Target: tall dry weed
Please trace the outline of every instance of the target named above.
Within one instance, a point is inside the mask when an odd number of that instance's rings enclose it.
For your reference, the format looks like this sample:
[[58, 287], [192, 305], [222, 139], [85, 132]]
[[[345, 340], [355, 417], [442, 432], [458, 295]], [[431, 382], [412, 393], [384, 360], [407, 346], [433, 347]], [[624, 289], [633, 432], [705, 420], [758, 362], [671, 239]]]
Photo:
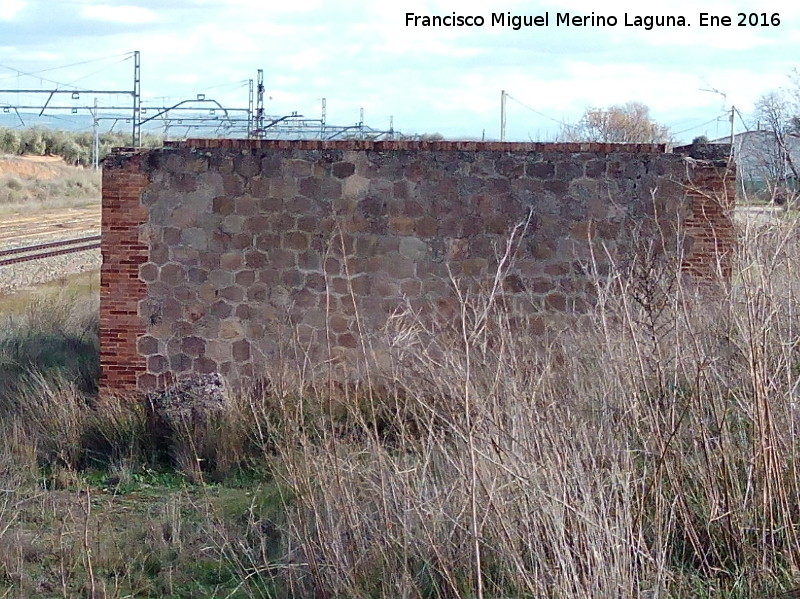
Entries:
[[800, 229], [789, 222], [775, 227], [743, 231], [735, 276], [728, 286], [700, 287], [682, 277], [675, 264], [652, 246], [596, 277], [596, 307], [572, 320], [563, 318], [543, 336], [532, 336], [519, 317], [511, 317], [494, 295], [463, 294], [458, 318], [435, 326], [412, 310], [396, 315], [379, 344], [390, 349], [391, 367], [379, 384], [349, 392], [350, 401], [317, 392], [318, 409], [296, 410], [304, 389], [268, 391], [253, 403], [269, 402], [272, 418], [259, 420], [260, 434], [281, 439], [269, 450], [275, 473], [291, 492], [283, 535], [284, 555], [278, 572], [297, 596], [356, 597], [624, 597], [755, 596], [791, 585], [798, 575], [797, 397], [799, 384], [797, 294]]

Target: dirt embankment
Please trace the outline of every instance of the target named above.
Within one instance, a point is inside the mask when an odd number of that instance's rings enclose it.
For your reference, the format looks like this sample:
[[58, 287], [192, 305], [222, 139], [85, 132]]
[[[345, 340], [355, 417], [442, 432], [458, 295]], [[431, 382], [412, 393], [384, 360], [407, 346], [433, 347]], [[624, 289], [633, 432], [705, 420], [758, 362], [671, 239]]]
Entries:
[[17, 213], [31, 214], [52, 209], [83, 206], [100, 202], [101, 190], [100, 172], [90, 168], [72, 166], [55, 156], [26, 156], [0, 155], [0, 214]]
[[74, 167], [66, 164], [60, 156], [7, 156], [0, 156], [0, 177], [12, 175], [22, 178], [51, 180], [61, 177], [74, 170], [84, 170], [80, 167]]

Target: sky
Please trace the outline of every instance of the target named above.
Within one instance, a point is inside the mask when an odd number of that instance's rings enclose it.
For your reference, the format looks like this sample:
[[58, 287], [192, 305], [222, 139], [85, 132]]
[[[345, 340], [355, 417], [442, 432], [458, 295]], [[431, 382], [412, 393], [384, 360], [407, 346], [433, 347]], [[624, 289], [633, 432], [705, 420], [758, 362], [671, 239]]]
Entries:
[[[554, 141], [565, 124], [576, 124], [585, 110], [636, 101], [649, 105], [653, 119], [670, 126], [677, 141], [690, 141], [695, 136], [722, 137], [730, 133], [729, 111], [736, 106], [735, 130], [754, 126], [754, 105], [763, 94], [792, 86], [791, 71], [800, 64], [800, 3], [781, 1], [672, 0], [667, 8], [640, 1], [551, 0], [547, 1], [407, 0], [402, 2], [343, 0], [0, 0], [0, 89], [120, 89], [133, 89], [133, 51], [140, 50], [142, 103], [146, 107], [170, 106], [201, 93], [227, 107], [247, 108], [249, 81], [263, 68], [266, 114], [279, 116], [295, 113], [320, 119], [322, 98], [326, 99], [328, 124], [357, 124], [363, 108], [365, 124], [377, 129], [394, 128], [407, 134], [439, 133], [449, 139], [499, 139], [501, 90], [506, 90], [506, 139], [513, 141]], [[483, 16], [484, 26], [414, 26], [407, 24], [407, 13], [422, 16]], [[547, 25], [515, 29], [491, 24], [492, 13], [549, 17]], [[647, 15], [683, 17], [687, 24], [648, 28], [625, 25]], [[581, 26], [556, 24], [558, 14], [605, 17], [607, 22]], [[0, 94], [0, 106], [46, 101], [47, 95]], [[731, 26], [700, 26], [700, 12], [731, 18]], [[83, 114], [92, 98], [57, 97], [62, 105], [74, 105]], [[739, 12], [756, 14], [757, 26], [737, 26]], [[100, 105], [131, 104], [127, 96], [102, 96]], [[7, 112], [0, 124], [19, 123]], [[34, 125], [35, 109], [24, 119]]]

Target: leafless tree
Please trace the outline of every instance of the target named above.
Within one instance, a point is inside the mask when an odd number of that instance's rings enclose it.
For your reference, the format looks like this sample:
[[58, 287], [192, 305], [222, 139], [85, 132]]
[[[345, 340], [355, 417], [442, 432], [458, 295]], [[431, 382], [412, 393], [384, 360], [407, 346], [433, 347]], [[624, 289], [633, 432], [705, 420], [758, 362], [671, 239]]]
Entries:
[[575, 125], [567, 125], [562, 129], [561, 136], [565, 141], [581, 141], [623, 143], [665, 143], [671, 141], [671, 134], [669, 128], [656, 122], [651, 118], [649, 107], [640, 102], [629, 102], [623, 105], [615, 105], [605, 108], [590, 108], [585, 111], [579, 122]]
[[792, 154], [792, 147], [797, 144], [799, 119], [800, 107], [794, 97], [799, 92], [782, 90], [769, 92], [761, 97], [755, 105], [755, 113], [758, 123], [758, 130], [763, 133], [758, 136], [757, 147], [753, 148], [769, 186], [775, 188], [788, 188], [788, 179], [798, 180], [800, 164], [797, 164]]

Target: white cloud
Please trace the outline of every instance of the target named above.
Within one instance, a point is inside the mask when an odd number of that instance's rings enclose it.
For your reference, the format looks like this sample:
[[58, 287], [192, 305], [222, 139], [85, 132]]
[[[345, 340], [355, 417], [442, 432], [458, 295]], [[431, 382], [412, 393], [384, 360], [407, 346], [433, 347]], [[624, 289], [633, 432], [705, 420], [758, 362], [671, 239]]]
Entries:
[[0, 0], [0, 21], [11, 21], [26, 7], [26, 3], [22, 0]]
[[[497, 129], [500, 89], [552, 118], [574, 122], [586, 107], [640, 100], [650, 105], [656, 117], [668, 115], [701, 122], [712, 118], [724, 100], [698, 90], [713, 86], [726, 92], [725, 106], [735, 103], [744, 113], [759, 95], [787, 84], [785, 77], [793, 64], [791, 51], [800, 41], [800, 30], [794, 24], [800, 8], [782, 1], [780, 27], [698, 27], [699, 11], [735, 16], [738, 10], [757, 10], [751, 6], [730, 8], [729, 0], [679, 0], [653, 10], [639, 0], [505, 0], [501, 6], [480, 0], [407, 0], [402, 3], [357, 1], [294, 0], [266, 6], [263, 0], [112, 0], [0, 0], [0, 22], [15, 17], [24, 27], [6, 27], [4, 62], [22, 70], [35, 71], [135, 49], [141, 50], [143, 91], [148, 98], [168, 96], [177, 101], [203, 91], [228, 106], [247, 105], [247, 82], [262, 67], [268, 92], [267, 111], [283, 115], [295, 110], [307, 115], [318, 115], [320, 97], [328, 97], [328, 122], [346, 124], [358, 120], [358, 107], [365, 106], [367, 123], [379, 125], [393, 112], [399, 130], [428, 130], [475, 135]], [[484, 15], [501, 11], [529, 15], [558, 11], [600, 15], [649, 12], [692, 17], [691, 27], [646, 30], [632, 27], [555, 27], [527, 29], [405, 26], [405, 12], [427, 15]], [[125, 90], [130, 83], [131, 62], [99, 73], [109, 80], [81, 79], [98, 68], [93, 65], [49, 73], [57, 81], [78, 80]], [[514, 103], [509, 103], [509, 131], [518, 126], [523, 140], [543, 126], [558, 126]]]
[[151, 10], [141, 7], [130, 5], [91, 4], [85, 5], [81, 8], [81, 16], [87, 19], [130, 24], [143, 24], [152, 23], [158, 21], [158, 16]]

